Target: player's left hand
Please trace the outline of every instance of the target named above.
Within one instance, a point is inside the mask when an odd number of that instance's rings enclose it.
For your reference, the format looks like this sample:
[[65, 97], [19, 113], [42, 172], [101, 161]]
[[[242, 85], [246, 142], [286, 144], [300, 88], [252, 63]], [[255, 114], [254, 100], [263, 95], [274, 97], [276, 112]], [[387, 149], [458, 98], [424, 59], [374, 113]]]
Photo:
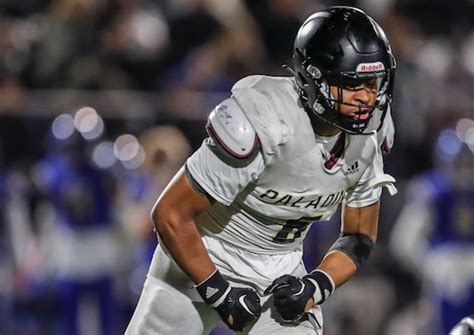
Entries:
[[335, 290], [335, 285], [328, 273], [318, 269], [300, 278], [289, 275], [284, 275], [278, 278], [265, 290], [264, 294], [273, 294], [275, 308], [285, 322], [291, 322], [298, 323], [304, 320], [309, 310], [315, 306], [323, 303]]
[[265, 290], [264, 295], [273, 294], [274, 302], [274, 306], [284, 322], [292, 322], [297, 323], [303, 320], [307, 311], [314, 305], [313, 295], [316, 289], [313, 283], [311, 283], [307, 278], [300, 278], [289, 275], [284, 275], [273, 281], [273, 283]]

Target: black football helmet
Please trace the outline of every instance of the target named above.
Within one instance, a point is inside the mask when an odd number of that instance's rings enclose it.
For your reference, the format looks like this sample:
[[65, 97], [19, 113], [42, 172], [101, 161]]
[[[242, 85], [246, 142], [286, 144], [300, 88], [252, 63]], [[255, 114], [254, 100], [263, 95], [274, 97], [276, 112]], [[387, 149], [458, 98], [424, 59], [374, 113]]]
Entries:
[[[351, 7], [337, 6], [311, 15], [301, 26], [295, 40], [293, 57], [294, 61], [294, 71], [301, 102], [307, 111], [350, 134], [369, 134], [381, 128], [389, 103], [391, 102], [396, 64], [388, 41], [382, 29], [374, 20], [361, 10]], [[377, 86], [377, 98], [374, 106], [364, 106], [365, 110], [369, 107], [369, 117], [363, 119], [343, 114], [339, 110], [342, 103], [342, 88], [347, 87], [354, 87], [370, 80]], [[328, 86], [338, 86], [338, 96], [333, 98]], [[376, 113], [376, 122], [371, 129], [366, 129]], [[357, 106], [361, 114], [361, 106]]]

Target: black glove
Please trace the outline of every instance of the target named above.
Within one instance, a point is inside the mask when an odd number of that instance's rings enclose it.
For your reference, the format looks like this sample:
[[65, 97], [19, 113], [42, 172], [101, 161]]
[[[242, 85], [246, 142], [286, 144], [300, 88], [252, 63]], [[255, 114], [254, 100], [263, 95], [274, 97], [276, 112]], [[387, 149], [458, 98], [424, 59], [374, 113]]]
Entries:
[[313, 298], [315, 304], [322, 304], [326, 299], [334, 290], [334, 285], [332, 279], [322, 271], [316, 271], [301, 278], [289, 275], [284, 275], [278, 278], [265, 290], [264, 294], [273, 294], [274, 302], [274, 306], [284, 322], [298, 323], [306, 319], [305, 307], [309, 299]]
[[242, 331], [244, 327], [254, 322], [259, 318], [261, 311], [260, 299], [255, 290], [248, 288], [231, 287], [228, 281], [217, 271], [203, 282], [197, 285], [196, 288], [205, 302], [215, 308], [223, 321], [227, 324], [230, 329], [237, 331]]
[[472, 315], [462, 319], [451, 331], [449, 334], [452, 335], [474, 335], [474, 315]]
[[[237, 331], [242, 331], [244, 327], [252, 323], [258, 319], [261, 313], [260, 298], [254, 290], [249, 288], [231, 288], [230, 292], [227, 295], [222, 303], [215, 307], [221, 318], [229, 327], [231, 329]], [[232, 324], [229, 323], [229, 317], [232, 316]]]

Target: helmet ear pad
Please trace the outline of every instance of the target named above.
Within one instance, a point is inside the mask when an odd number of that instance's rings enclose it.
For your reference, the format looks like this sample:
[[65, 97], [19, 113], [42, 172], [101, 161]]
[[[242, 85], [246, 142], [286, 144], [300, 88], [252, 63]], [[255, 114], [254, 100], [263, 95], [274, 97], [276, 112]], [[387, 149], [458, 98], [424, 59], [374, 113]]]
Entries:
[[[344, 116], [343, 114], [336, 110], [335, 101], [341, 102], [342, 97], [333, 97], [331, 94], [329, 85], [318, 68], [312, 65], [308, 65], [308, 69], [304, 71], [297, 71], [295, 76], [299, 90], [300, 99], [302, 102], [304, 108], [306, 109], [310, 116], [316, 116], [326, 122], [337, 126], [341, 121], [337, 119]], [[297, 49], [294, 57], [297, 57], [296, 53], [299, 53], [300, 57], [303, 57], [302, 52]], [[310, 63], [303, 59], [302, 63]]]
[[[295, 62], [299, 62], [304, 66], [308, 64], [305, 70], [296, 72], [296, 81], [299, 88], [300, 97], [305, 104], [312, 107], [317, 114], [322, 114], [326, 108], [331, 107], [327, 104], [327, 100], [330, 96], [329, 87], [327, 83], [322, 77], [321, 71], [316, 67], [310, 64], [308, 60], [305, 60], [301, 50], [297, 49], [295, 50], [294, 59], [301, 56], [302, 60], [295, 60]], [[327, 99], [322, 99], [324, 97]]]
[[[371, 112], [368, 118], [363, 119], [345, 115], [339, 111], [342, 101], [342, 92], [344, 77], [354, 80], [375, 78], [380, 85], [374, 108], [384, 111], [391, 101], [395, 64], [391, 49], [383, 31], [376, 22], [359, 9], [348, 7], [332, 7], [324, 11], [316, 13], [309, 17], [301, 27], [296, 37], [293, 56], [296, 82], [302, 103], [307, 111], [316, 115], [332, 125], [352, 134], [363, 134], [369, 124]], [[336, 97], [331, 95], [329, 85], [341, 88]], [[382, 117], [377, 129], [382, 127]]]

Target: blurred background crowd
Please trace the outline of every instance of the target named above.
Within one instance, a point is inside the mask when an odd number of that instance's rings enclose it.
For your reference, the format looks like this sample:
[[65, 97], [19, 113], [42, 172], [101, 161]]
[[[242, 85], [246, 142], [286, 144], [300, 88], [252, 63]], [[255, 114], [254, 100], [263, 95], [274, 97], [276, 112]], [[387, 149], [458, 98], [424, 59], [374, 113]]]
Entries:
[[[149, 217], [151, 206], [168, 181], [206, 136], [204, 128], [207, 115], [218, 102], [227, 97], [234, 82], [249, 74], [289, 75], [280, 65], [291, 64], [292, 43], [299, 26], [310, 13], [332, 5], [354, 5], [363, 9], [380, 23], [390, 39], [398, 64], [393, 115], [397, 131], [395, 147], [386, 159], [386, 171], [397, 179], [398, 195], [393, 198], [383, 195], [378, 246], [370, 262], [325, 304], [325, 335], [408, 335], [445, 334], [463, 315], [474, 313], [474, 1], [470, 0], [361, 0], [347, 1], [273, 0], [0, 0], [0, 333], [20, 335], [65, 334], [103, 335], [123, 333], [140, 293], [156, 240]], [[317, 263], [339, 233], [338, 216], [329, 223], [315, 223], [306, 241], [306, 262], [309, 268]], [[219, 327], [213, 334], [227, 334], [225, 327]]]

